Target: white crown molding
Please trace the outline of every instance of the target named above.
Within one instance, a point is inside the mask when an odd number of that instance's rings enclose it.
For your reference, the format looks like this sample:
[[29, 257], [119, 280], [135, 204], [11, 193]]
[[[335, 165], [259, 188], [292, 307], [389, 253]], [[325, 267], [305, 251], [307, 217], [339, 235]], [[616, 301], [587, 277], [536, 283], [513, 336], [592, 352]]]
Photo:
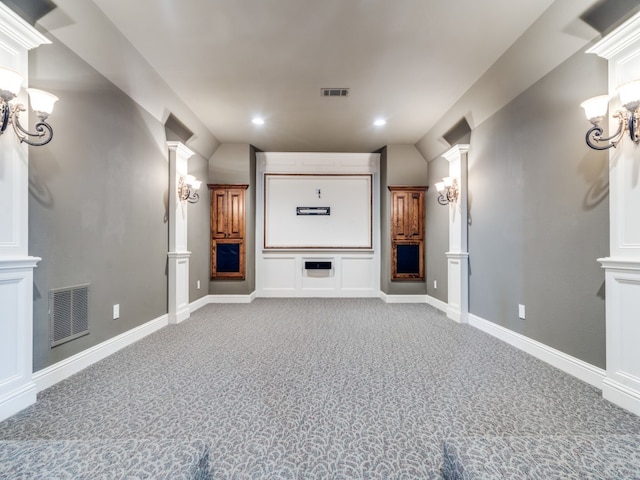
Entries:
[[168, 256], [169, 258], [178, 259], [186, 259], [190, 258], [192, 252], [188, 251], [177, 251], [175, 252], [168, 252]]
[[0, 258], [0, 270], [12, 270], [30, 268], [35, 268], [37, 264], [42, 259], [39, 257], [32, 257], [6, 257]]
[[263, 173], [321, 173], [325, 174], [338, 173], [370, 173], [378, 171], [380, 153], [353, 153], [319, 152], [257, 152], [256, 157]]
[[189, 158], [196, 154], [183, 143], [178, 141], [168, 141], [167, 144], [169, 149], [176, 152], [180, 157], [185, 158]]
[[600, 258], [596, 260], [601, 264], [603, 269], [608, 269], [621, 270], [640, 271], [640, 259], [636, 258], [618, 258], [609, 257], [605, 258]]
[[440, 156], [444, 157], [449, 162], [459, 159], [461, 155], [468, 153], [470, 145], [468, 144], [459, 144], [454, 146]]
[[33, 49], [43, 44], [50, 44], [51, 41], [29, 24], [3, 3], [0, 3], [0, 38], [4, 37], [14, 42], [17, 46], [27, 50]]
[[586, 53], [594, 53], [603, 58], [610, 59], [624, 52], [629, 48], [640, 42], [640, 13], [638, 13], [622, 25], [609, 34], [586, 51]]

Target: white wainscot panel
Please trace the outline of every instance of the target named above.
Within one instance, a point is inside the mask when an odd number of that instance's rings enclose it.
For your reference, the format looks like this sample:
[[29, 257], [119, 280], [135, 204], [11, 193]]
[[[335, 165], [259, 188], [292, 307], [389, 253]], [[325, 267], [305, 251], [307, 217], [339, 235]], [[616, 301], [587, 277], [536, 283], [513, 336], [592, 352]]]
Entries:
[[628, 321], [621, 323], [620, 327], [619, 338], [620, 342], [619, 349], [620, 361], [618, 374], [624, 375], [627, 379], [632, 381], [636, 386], [640, 386], [640, 305], [638, 298], [640, 291], [640, 277], [633, 280], [621, 278], [617, 279], [617, 290], [616, 295], [619, 300], [618, 306], [625, 317], [633, 321]]
[[374, 271], [374, 259], [371, 255], [370, 257], [343, 257], [341, 262], [342, 272], [342, 291], [347, 292], [370, 293], [374, 296], [379, 296], [379, 278]]
[[262, 262], [263, 292], [268, 296], [280, 296], [291, 295], [296, 289], [296, 257], [292, 256], [280, 256], [276, 257], [263, 257]]
[[177, 306], [179, 311], [180, 310], [187, 308], [189, 304], [189, 259], [180, 259], [177, 263], [177, 284], [178, 296], [177, 294], [178, 302]]
[[[304, 257], [301, 259], [302, 277], [302, 290], [333, 291], [337, 289], [337, 279], [339, 276], [336, 271], [337, 264], [335, 258], [312, 258]], [[306, 268], [307, 262], [313, 263], [322, 262], [330, 262], [332, 268], [326, 269], [320, 269]]]
[[22, 279], [12, 279], [4, 280], [0, 279], [0, 311], [0, 325], [2, 325], [2, 337], [0, 345], [0, 395], [2, 392], [2, 385], [12, 380], [21, 374], [20, 369], [20, 365], [21, 359], [19, 355], [19, 351], [22, 341], [19, 322], [25, 320], [20, 316], [19, 305], [16, 299], [22, 299], [21, 284], [24, 280]]

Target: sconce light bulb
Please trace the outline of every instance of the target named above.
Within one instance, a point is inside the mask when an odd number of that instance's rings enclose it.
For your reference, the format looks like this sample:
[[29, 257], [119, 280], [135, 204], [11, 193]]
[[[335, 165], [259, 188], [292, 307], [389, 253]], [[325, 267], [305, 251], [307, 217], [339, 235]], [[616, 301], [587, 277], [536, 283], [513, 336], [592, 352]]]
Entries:
[[52, 112], [56, 101], [58, 101], [58, 97], [45, 91], [28, 87], [26, 90], [29, 95], [31, 106], [35, 113], [42, 119], [46, 119]]
[[596, 124], [606, 115], [608, 107], [609, 97], [608, 95], [600, 95], [588, 99], [582, 102], [580, 106], [584, 109], [586, 118], [592, 123]]
[[640, 103], [640, 79], [620, 85], [617, 89], [621, 103], [628, 111], [633, 111], [637, 110]]
[[5, 101], [9, 101], [16, 97], [20, 90], [23, 79], [23, 76], [17, 72], [8, 68], [0, 67], [0, 95]]

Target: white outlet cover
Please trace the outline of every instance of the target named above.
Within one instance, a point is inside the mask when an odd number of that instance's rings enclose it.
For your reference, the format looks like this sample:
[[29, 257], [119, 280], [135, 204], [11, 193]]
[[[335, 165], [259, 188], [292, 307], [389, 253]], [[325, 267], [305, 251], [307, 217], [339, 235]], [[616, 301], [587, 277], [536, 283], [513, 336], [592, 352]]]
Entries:
[[113, 319], [118, 319], [119, 317], [119, 304], [115, 304], [117, 305], [113, 305]]
[[518, 307], [519, 314], [519, 318], [524, 319], [525, 319], [525, 305], [521, 304], [519, 304]]

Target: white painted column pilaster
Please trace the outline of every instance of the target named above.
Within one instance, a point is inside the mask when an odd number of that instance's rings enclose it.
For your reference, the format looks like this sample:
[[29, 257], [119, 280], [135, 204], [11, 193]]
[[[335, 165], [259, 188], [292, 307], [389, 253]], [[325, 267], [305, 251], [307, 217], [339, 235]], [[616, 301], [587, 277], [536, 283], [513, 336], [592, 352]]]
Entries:
[[459, 189], [458, 201], [449, 203], [449, 250], [446, 254], [448, 267], [448, 300], [447, 317], [459, 323], [467, 323], [469, 310], [468, 302], [469, 268], [469, 260], [467, 234], [468, 217], [467, 204], [467, 158], [469, 145], [455, 145], [442, 156], [449, 161], [449, 176], [456, 179]]
[[168, 311], [169, 323], [176, 324], [185, 320], [190, 317], [189, 294], [189, 261], [190, 253], [187, 249], [187, 237], [188, 217], [187, 202], [182, 200], [178, 196], [178, 186], [180, 178], [188, 174], [188, 159], [195, 154], [182, 142], [167, 142], [169, 149], [169, 241], [168, 264]]
[[[640, 415], [640, 214], [640, 146], [636, 146], [626, 134], [618, 147], [610, 150], [609, 168], [610, 212], [610, 257], [599, 259], [605, 271], [606, 301], [606, 377], [603, 383], [603, 397], [639, 415]], [[615, 97], [617, 86], [628, 81], [640, 79], [640, 15], [639, 13], [587, 51], [595, 53], [609, 61], [609, 93]], [[610, 105], [610, 113], [621, 108], [617, 98]], [[611, 121], [609, 132], [615, 131], [618, 123]]]
[[[36, 402], [36, 387], [32, 380], [33, 310], [33, 270], [40, 258], [28, 256], [28, 147], [20, 142], [10, 126], [0, 137], [0, 421]], [[22, 74], [25, 79], [24, 88], [28, 77], [28, 51], [50, 41], [25, 22], [6, 6], [0, 2], [0, 66], [10, 68]], [[24, 89], [16, 101], [27, 105], [28, 101]], [[28, 125], [25, 111], [21, 118], [24, 124]]]

